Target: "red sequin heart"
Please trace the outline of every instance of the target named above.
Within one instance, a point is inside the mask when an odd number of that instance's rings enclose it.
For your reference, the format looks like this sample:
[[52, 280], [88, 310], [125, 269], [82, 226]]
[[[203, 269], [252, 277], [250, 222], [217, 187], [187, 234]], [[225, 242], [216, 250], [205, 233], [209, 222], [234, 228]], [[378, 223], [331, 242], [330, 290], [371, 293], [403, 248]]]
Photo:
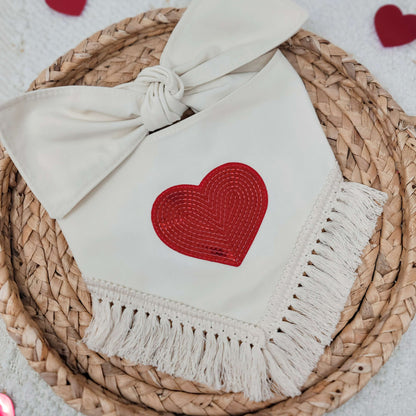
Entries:
[[75, 16], [80, 16], [83, 11], [88, 0], [45, 0], [47, 5], [54, 10], [64, 14]]
[[398, 46], [410, 43], [416, 39], [416, 15], [408, 14], [410, 15], [403, 15], [400, 9], [394, 5], [387, 5], [380, 8], [375, 15], [375, 25], [377, 33], [384, 47], [389, 47]]
[[167, 189], [158, 196], [153, 205], [151, 217], [154, 229], [161, 240], [168, 246], [174, 250], [185, 255], [201, 259], [225, 264], [237, 267], [242, 263], [258, 231], [264, 217], [268, 203], [268, 196], [266, 187], [261, 177], [253, 168], [241, 163], [227, 163], [216, 168], [207, 174], [199, 185], [178, 185]]

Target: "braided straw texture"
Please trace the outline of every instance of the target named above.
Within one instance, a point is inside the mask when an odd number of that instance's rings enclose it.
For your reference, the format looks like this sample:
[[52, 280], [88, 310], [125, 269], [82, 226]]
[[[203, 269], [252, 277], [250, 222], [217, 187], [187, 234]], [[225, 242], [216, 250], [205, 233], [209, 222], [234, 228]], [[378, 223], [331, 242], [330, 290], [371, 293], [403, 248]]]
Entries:
[[[191, 415], [236, 415], [256, 412], [263, 415], [291, 415], [318, 416], [339, 406], [360, 390], [388, 359], [415, 315], [416, 287], [416, 195], [416, 120], [406, 115], [366, 69], [337, 47], [313, 34], [301, 30], [280, 48], [302, 78], [345, 178], [388, 192], [389, 197], [373, 237], [363, 253], [363, 262], [332, 342], [306, 384], [302, 395], [291, 399], [278, 396], [266, 403], [251, 403], [240, 394], [228, 394], [212, 391], [203, 386], [166, 375], [146, 366], [134, 365], [118, 358], [109, 358], [91, 351], [80, 341], [91, 318], [91, 299], [62, 232], [33, 195], [4, 151], [0, 151], [1, 214], [0, 253], [0, 313], [25, 358], [67, 403], [88, 415], [151, 415], [176, 413]], [[142, 68], [157, 64], [170, 33], [182, 14], [179, 9], [161, 9], [127, 19], [93, 35], [41, 73], [31, 86], [31, 90], [71, 84], [112, 86], [133, 80]]]

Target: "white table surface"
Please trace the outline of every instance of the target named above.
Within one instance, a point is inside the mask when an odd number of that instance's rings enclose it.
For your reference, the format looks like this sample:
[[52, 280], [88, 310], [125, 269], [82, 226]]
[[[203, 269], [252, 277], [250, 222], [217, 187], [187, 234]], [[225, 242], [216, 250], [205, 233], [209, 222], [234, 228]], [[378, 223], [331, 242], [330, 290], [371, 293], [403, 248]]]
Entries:
[[[90, 0], [81, 17], [70, 17], [61, 15], [49, 9], [42, 0], [0, 0], [0, 102], [22, 93], [41, 70], [46, 67], [62, 54], [92, 33], [126, 17], [135, 15], [151, 8], [174, 6], [181, 7], [188, 5], [189, 0]], [[310, 19], [304, 27], [327, 38], [353, 55], [372, 72], [409, 115], [416, 115], [416, 42], [402, 47], [386, 49], [382, 47], [374, 31], [373, 22], [374, 14], [379, 7], [390, 2], [400, 6], [404, 13], [416, 13], [416, 0], [391, 0], [387, 2], [377, 0], [296, 0], [310, 11]], [[414, 377], [416, 366], [416, 323], [407, 333], [389, 361], [364, 389], [345, 405], [331, 414], [338, 416], [416, 416], [416, 409], [412, 399], [416, 396], [416, 383]], [[10, 395], [16, 404], [16, 416], [70, 416], [78, 414], [53, 393], [49, 386], [30, 368], [6, 333], [4, 324], [0, 321], [0, 388]]]

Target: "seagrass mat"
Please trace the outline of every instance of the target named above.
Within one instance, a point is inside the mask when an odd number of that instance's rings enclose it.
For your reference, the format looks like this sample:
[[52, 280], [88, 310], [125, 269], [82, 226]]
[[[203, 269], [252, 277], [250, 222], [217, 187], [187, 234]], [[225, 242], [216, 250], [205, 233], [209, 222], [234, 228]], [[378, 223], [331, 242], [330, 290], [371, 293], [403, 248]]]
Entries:
[[[416, 119], [406, 115], [366, 69], [337, 47], [316, 35], [301, 30], [280, 48], [302, 78], [345, 178], [388, 192], [389, 197], [373, 237], [363, 253], [363, 262], [332, 342], [304, 387], [303, 395], [290, 399], [278, 396], [266, 403], [251, 403], [240, 394], [215, 392], [203, 386], [163, 374], [148, 366], [134, 365], [122, 359], [105, 357], [87, 349], [81, 340], [91, 318], [91, 299], [60, 229], [35, 198], [4, 151], [0, 152], [1, 211], [0, 256], [0, 312], [11, 335], [30, 364], [68, 404], [88, 415], [149, 415], [177, 413], [191, 415], [236, 415], [256, 412], [263, 415], [293, 415], [318, 416], [339, 406], [361, 389], [387, 360], [415, 315], [416, 287], [415, 213], [416, 203]], [[157, 64], [170, 33], [184, 11], [177, 9], [160, 9], [127, 19], [93, 35], [41, 73], [30, 87], [35, 89], [74, 84], [112, 86], [133, 80], [142, 68]]]

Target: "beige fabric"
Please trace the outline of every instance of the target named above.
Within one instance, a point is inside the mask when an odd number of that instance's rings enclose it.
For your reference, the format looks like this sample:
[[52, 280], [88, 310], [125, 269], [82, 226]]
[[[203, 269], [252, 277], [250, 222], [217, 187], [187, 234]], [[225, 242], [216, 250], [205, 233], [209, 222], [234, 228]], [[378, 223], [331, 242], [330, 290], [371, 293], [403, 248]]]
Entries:
[[[267, 400], [275, 391], [295, 396], [327, 345], [355, 276], [361, 252], [371, 234], [385, 197], [382, 193], [358, 184], [345, 184], [300, 78], [276, 47], [299, 29], [307, 14], [290, 0], [194, 0], [173, 32], [162, 55], [160, 65], [143, 70], [135, 81], [112, 88], [72, 86], [32, 92], [0, 106], [0, 138], [22, 175], [52, 217], [57, 218], [93, 297], [94, 316], [84, 340], [91, 349], [158, 367], [162, 371], [228, 391], [243, 391], [251, 400]], [[211, 170], [228, 162], [245, 163], [258, 172], [267, 187], [268, 207], [258, 233], [241, 266], [236, 267], [186, 256], [168, 247], [157, 236], [151, 222], [152, 205], [159, 194], [173, 185], [198, 184]], [[175, 124], [188, 107], [197, 114]]]
[[[299, 233], [331, 169], [336, 163], [300, 79], [281, 53], [277, 52], [263, 70], [242, 87], [215, 105], [185, 120], [150, 135], [112, 175], [107, 178], [59, 223], [85, 276], [96, 277], [148, 293], [168, 298], [206, 310], [253, 323], [260, 320], [265, 308], [265, 302], [273, 290], [276, 279], [290, 255]], [[242, 264], [236, 267], [189, 257], [171, 249], [162, 242], [154, 231], [150, 216], [153, 204], [158, 195], [169, 187], [180, 184], [199, 184], [206, 174], [216, 167], [228, 162], [239, 162], [249, 165], [261, 175], [268, 192], [268, 207], [261, 226], [253, 243]], [[296, 160], [303, 159], [305, 171], [299, 172]], [[300, 123], [298, 113], [303, 115]], [[321, 152], [314, 152], [317, 146]]]
[[[3, 135], [2, 140], [34, 193], [40, 200], [53, 218], [62, 218], [89, 192], [129, 156], [149, 133], [147, 127], [154, 129], [163, 127], [179, 119], [187, 104], [198, 112], [208, 107], [230, 93], [248, 80], [260, 69], [263, 62], [246, 72], [239, 72], [238, 68], [277, 46], [297, 31], [306, 19], [306, 12], [289, 0], [262, 0], [256, 8], [250, 0], [215, 0], [209, 1], [197, 0], [192, 3], [175, 29], [161, 58], [160, 64], [165, 69], [148, 68], [134, 82], [115, 88], [87, 87], [65, 87], [28, 93], [0, 107], [0, 125]], [[25, 114], [25, 121], [21, 122], [21, 114]], [[217, 29], [212, 30], [213, 23]]]

